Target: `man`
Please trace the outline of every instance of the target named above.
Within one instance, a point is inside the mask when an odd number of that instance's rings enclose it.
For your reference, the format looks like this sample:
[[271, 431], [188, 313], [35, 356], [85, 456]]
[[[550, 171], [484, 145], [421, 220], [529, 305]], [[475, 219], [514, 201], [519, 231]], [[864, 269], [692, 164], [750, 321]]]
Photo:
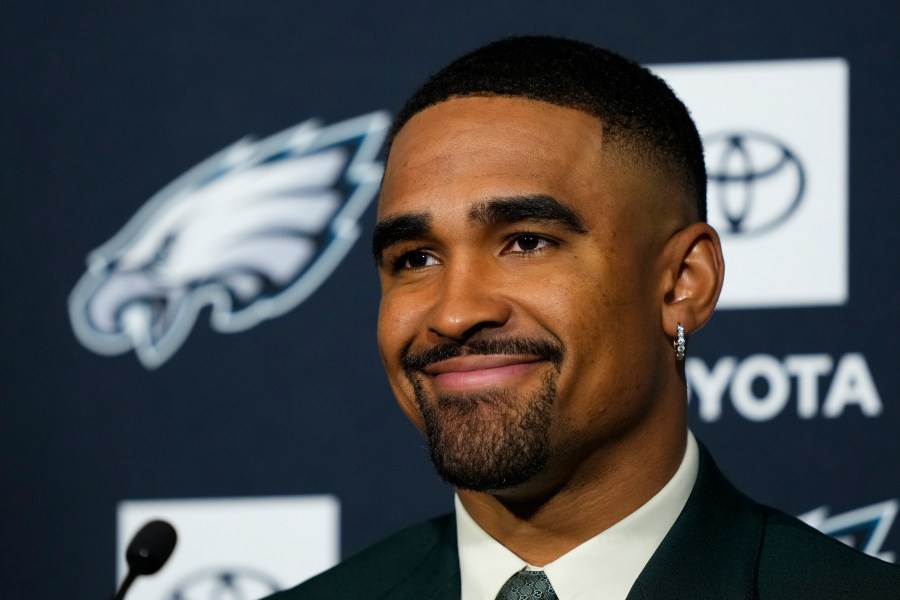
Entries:
[[705, 221], [705, 176], [700, 139], [686, 109], [661, 80], [620, 56], [578, 42], [528, 36], [496, 42], [453, 62], [418, 90], [396, 119], [381, 193], [373, 245], [383, 287], [377, 334], [387, 373], [402, 410], [425, 433], [436, 471], [457, 490], [456, 514], [406, 530], [277, 598], [610, 598], [900, 598], [900, 569], [851, 550], [788, 516], [748, 501], [726, 482], [686, 428], [685, 338], [711, 317], [723, 282], [723, 261], [718, 235]]

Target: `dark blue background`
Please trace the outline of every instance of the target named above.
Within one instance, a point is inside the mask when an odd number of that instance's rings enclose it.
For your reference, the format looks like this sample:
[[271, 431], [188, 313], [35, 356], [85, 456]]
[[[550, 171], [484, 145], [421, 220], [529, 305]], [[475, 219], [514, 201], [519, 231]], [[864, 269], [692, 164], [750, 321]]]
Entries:
[[[331, 123], [382, 108], [393, 112], [430, 71], [483, 42], [514, 33], [562, 34], [607, 46], [647, 63], [694, 62], [842, 56], [850, 63], [850, 301], [843, 307], [721, 312], [692, 342], [691, 351], [713, 363], [719, 355], [814, 353], [864, 353], [885, 406], [882, 416], [869, 419], [849, 410], [841, 419], [800, 421], [792, 410], [765, 424], [745, 421], [727, 407], [721, 421], [692, 425], [731, 477], [751, 495], [796, 514], [827, 504], [837, 513], [898, 496], [900, 450], [897, 360], [900, 257], [898, 250], [898, 40], [900, 5], [895, 2], [685, 2], [461, 2], [443, 5], [420, 2], [59, 2], [6, 0], [0, 20], [0, 145], [0, 257], [4, 284], [0, 285], [0, 479], [4, 525], [0, 588], [18, 598], [106, 597], [114, 582], [115, 506], [120, 499], [334, 493], [342, 502], [343, 554], [350, 554], [399, 526], [451, 508], [451, 494], [432, 473], [418, 435], [395, 407], [375, 347], [377, 278], [363, 239], [318, 291], [295, 311], [235, 336], [211, 332], [204, 315], [178, 354], [156, 371], [146, 371], [131, 354], [110, 358], [91, 353], [76, 341], [67, 318], [66, 298], [84, 270], [86, 254], [113, 235], [154, 192], [193, 165], [247, 134], [265, 136], [314, 116]], [[897, 525], [883, 548], [900, 551]], [[371, 233], [371, 208], [364, 235]]]

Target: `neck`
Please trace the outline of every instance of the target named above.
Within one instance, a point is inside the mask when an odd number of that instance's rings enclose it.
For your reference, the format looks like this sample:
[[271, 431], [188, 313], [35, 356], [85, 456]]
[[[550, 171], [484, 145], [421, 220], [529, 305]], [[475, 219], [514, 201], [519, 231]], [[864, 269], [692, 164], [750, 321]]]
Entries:
[[[471, 516], [487, 533], [529, 564], [542, 567], [622, 520], [643, 505], [664, 487], [676, 472], [684, 456], [686, 440], [686, 425], [682, 409], [676, 424], [668, 420], [665, 428], [649, 427], [649, 431], [634, 431], [594, 449], [574, 467], [549, 464], [544, 473], [521, 488], [497, 493], [487, 493], [458, 490], [461, 502]], [[567, 473], [564, 477], [549, 475], [558, 472]]]

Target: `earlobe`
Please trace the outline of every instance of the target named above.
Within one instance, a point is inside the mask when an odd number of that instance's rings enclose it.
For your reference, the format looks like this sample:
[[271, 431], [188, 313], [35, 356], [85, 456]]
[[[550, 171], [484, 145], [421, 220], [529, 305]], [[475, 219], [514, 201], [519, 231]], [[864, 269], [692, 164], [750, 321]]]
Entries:
[[672, 235], [663, 254], [668, 262], [666, 269], [668, 275], [664, 292], [662, 311], [663, 328], [669, 336], [675, 336], [677, 323], [682, 323], [687, 333], [695, 332], [711, 317], [721, 292], [724, 276], [724, 262], [719, 237], [715, 230], [706, 223], [695, 223]]

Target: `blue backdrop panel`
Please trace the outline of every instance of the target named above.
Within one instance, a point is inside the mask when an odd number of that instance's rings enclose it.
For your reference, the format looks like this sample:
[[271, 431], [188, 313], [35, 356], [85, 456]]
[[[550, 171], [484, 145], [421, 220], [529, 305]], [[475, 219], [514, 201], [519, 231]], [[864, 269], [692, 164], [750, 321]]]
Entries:
[[[183, 172], [250, 134], [262, 139], [313, 117], [329, 125], [381, 110], [392, 113], [427, 74], [480, 43], [513, 33], [549, 33], [581, 38], [652, 64], [844, 56], [850, 67], [849, 301], [841, 306], [722, 311], [692, 341], [690, 352], [710, 368], [723, 357], [734, 357], [738, 368], [757, 353], [773, 356], [791, 386], [787, 408], [763, 422], [746, 418], [726, 392], [719, 419], [699, 419], [697, 399], [690, 406], [693, 429], [739, 486], [755, 497], [797, 515], [823, 506], [836, 515], [900, 497], [900, 379], [897, 368], [900, 203], [893, 199], [898, 162], [897, 2], [763, 2], [731, 4], [702, 0], [687, 3], [499, 2], [432, 6], [428, 3], [210, 2], [145, 3], [7, 1], [0, 25], [2, 156], [0, 163], [0, 257], [3, 267], [0, 360], [0, 474], [5, 552], [0, 565], [0, 588], [33, 598], [105, 597], [114, 579], [115, 507], [119, 499], [334, 494], [342, 501], [342, 553], [350, 554], [400, 526], [451, 509], [451, 493], [433, 475], [419, 436], [397, 410], [382, 371], [374, 336], [379, 287], [368, 248], [374, 207], [361, 216], [361, 236], [330, 276], [295, 310], [234, 335], [213, 330], [206, 307], [176, 353], [157, 369], [146, 369], [132, 352], [106, 357], [86, 349], [74, 336], [66, 305], [90, 252], [111, 238], [153, 195]], [[787, 356], [827, 354], [834, 366], [817, 377], [821, 405], [846, 354], [860, 354], [881, 401], [880, 415], [869, 416], [852, 404], [837, 416], [798, 417], [798, 378], [785, 368]], [[900, 550], [900, 526], [893, 525], [879, 550]], [[863, 523], [848, 533], [862, 547], [874, 524]], [[757, 376], [753, 393], [763, 398], [772, 382]]]

